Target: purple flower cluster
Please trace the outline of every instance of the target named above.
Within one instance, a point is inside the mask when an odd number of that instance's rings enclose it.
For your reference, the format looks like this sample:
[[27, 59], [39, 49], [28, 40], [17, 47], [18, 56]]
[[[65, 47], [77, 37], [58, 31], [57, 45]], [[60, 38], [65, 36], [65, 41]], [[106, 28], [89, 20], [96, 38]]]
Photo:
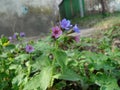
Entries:
[[78, 35], [74, 37], [74, 40], [78, 43], [80, 40], [80, 36]]
[[72, 27], [70, 20], [63, 19], [60, 23], [61, 28], [67, 30], [71, 29], [69, 28]]
[[26, 45], [26, 49], [25, 47], [26, 52], [30, 53], [34, 51], [34, 50], [33, 46], [29, 45]]
[[62, 30], [57, 26], [55, 27], [53, 27], [52, 30], [52, 37], [57, 38], [61, 36], [62, 34]]
[[80, 30], [76, 24], [73, 28], [73, 31], [77, 33], [80, 33]]
[[12, 41], [12, 37], [10, 37], [12, 36], [8, 37], [9, 41]]
[[[80, 33], [80, 29], [78, 27], [76, 23], [74, 26], [73, 25], [72, 26], [70, 20], [68, 20], [64, 18], [63, 20], [60, 21], [59, 26], [56, 26], [52, 28], [52, 37], [56, 39], [59, 38], [63, 34], [63, 31], [66, 31], [67, 32], [69, 31], [69, 33]], [[74, 39], [77, 42], [79, 41], [79, 35], [75, 36]], [[72, 31], [71, 30], [72, 30]], [[67, 34], [68, 34], [68, 33]]]
[[13, 36], [8, 37], [9, 41], [15, 40], [19, 38], [17, 37], [25, 37], [25, 33], [23, 32], [19, 32], [21, 33], [14, 33]]
[[14, 33], [13, 35], [13, 39], [17, 39], [18, 33]]
[[24, 32], [20, 32], [20, 37], [25, 37], [25, 33]]

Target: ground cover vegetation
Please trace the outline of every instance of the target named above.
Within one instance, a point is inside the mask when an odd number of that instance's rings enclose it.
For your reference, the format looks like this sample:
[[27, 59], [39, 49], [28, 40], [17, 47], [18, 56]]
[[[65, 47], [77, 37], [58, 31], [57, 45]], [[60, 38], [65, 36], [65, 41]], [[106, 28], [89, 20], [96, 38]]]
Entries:
[[[34, 41], [24, 42], [22, 41], [25, 37], [25, 33], [23, 32], [19, 33], [15, 33], [13, 36], [9, 37], [1, 36], [0, 41], [0, 90], [55, 90], [120, 90], [120, 60], [120, 24], [113, 25], [113, 26], [104, 31], [101, 31], [97, 34], [91, 37], [80, 37], [80, 30], [77, 25], [78, 24], [72, 25], [70, 21], [66, 19], [63, 19], [63, 20], [56, 24], [51, 30], [51, 34], [46, 37], [35, 42]], [[14, 44], [14, 40], [15, 41], [19, 42]]]
[[119, 21], [120, 16], [120, 12], [116, 12], [111, 14], [110, 13], [106, 13], [106, 16], [105, 16], [102, 14], [89, 14], [82, 18], [77, 17], [71, 20], [73, 24], [74, 23], [78, 23], [76, 24], [80, 25], [80, 27], [85, 28], [89, 28], [93, 27], [91, 28], [103, 29], [111, 27], [115, 25], [116, 24], [120, 23], [120, 19]]

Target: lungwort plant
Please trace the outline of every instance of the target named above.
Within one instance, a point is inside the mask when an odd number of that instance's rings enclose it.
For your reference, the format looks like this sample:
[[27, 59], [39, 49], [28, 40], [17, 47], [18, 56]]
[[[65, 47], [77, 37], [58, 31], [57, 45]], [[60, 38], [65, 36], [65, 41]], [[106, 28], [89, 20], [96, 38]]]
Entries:
[[9, 87], [9, 90], [119, 90], [120, 78], [119, 79], [120, 73], [120, 64], [119, 60], [120, 56], [119, 48], [116, 48], [113, 52], [110, 45], [111, 43], [108, 38], [106, 35], [106, 37], [99, 40], [94, 39], [90, 38], [80, 38], [80, 30], [77, 25], [72, 25], [70, 21], [65, 19], [61, 21], [51, 29], [51, 36], [49, 36], [43, 39], [41, 39], [36, 42], [31, 41], [29, 42], [25, 42], [21, 39], [24, 39], [25, 33], [23, 32], [19, 33], [15, 33], [12, 37], [8, 37], [2, 36], [0, 39], [0, 84], [0, 89], [3, 90], [7, 90]]

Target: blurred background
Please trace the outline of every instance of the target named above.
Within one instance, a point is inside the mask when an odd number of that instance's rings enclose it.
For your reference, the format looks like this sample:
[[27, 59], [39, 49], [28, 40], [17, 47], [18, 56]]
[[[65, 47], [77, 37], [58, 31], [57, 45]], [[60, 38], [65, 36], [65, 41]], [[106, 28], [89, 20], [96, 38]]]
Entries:
[[60, 0], [0, 0], [0, 32], [1, 36], [3, 34], [8, 36], [13, 34], [15, 32], [25, 32], [27, 36], [35, 36], [40, 34], [49, 32], [50, 29], [54, 22], [57, 20], [58, 16], [58, 4], [62, 1]]
[[[76, 23], [77, 22], [82, 28], [82, 26], [84, 27], [85, 26], [81, 24], [85, 23], [81, 20], [87, 20], [82, 18], [86, 18], [89, 16], [96, 16], [99, 14], [103, 14], [101, 15], [106, 16], [110, 14], [108, 13], [112, 13], [120, 11], [120, 0], [0, 0], [0, 35], [5, 34], [3, 35], [9, 36], [16, 32], [25, 32], [28, 37], [31, 36], [35, 36], [46, 33], [49, 33], [52, 26], [61, 19], [64, 18], [70, 19], [71, 20]], [[82, 21], [84, 23], [79, 23]]]

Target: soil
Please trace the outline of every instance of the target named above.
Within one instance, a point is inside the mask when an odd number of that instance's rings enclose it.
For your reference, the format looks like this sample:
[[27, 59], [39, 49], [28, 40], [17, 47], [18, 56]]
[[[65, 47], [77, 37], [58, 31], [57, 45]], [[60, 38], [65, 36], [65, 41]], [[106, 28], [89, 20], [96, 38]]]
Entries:
[[[80, 30], [81, 32], [80, 33], [80, 37], [87, 37], [92, 36], [95, 32], [95, 28], [85, 28]], [[25, 40], [28, 41], [32, 40], [35, 41], [41, 39], [39, 38], [43, 38], [47, 35], [46, 34], [42, 34], [42, 35], [33, 36], [29, 37], [26, 37]]]

